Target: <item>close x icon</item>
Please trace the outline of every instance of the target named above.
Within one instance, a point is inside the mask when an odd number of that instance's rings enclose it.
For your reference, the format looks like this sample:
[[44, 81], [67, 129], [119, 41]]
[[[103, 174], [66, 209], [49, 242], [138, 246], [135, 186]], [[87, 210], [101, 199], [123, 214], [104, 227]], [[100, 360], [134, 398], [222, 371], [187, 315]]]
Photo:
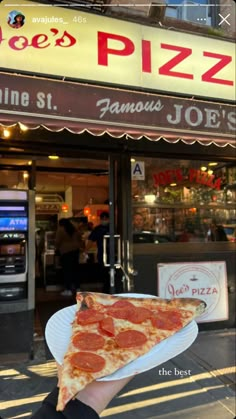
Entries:
[[[228, 22], [228, 20], [230, 17], [230, 13], [228, 13], [225, 17], [221, 14], [219, 12], [218, 16], [219, 16], [221, 20], [220, 21], [218, 24], [218, 26], [220, 26], [224, 23], [225, 23], [229, 26], [230, 26], [230, 22]], [[233, 0], [235, 1], [236, 1], [236, 0]]]

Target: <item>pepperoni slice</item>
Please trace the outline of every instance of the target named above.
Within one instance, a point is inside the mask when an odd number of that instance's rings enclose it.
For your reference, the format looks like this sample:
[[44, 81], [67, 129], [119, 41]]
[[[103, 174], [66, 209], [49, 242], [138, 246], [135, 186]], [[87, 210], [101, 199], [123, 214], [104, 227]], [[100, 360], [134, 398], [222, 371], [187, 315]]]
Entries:
[[116, 308], [132, 308], [135, 306], [132, 303], [126, 300], [118, 300], [120, 301], [116, 301], [113, 305], [112, 303], [111, 307]]
[[128, 330], [118, 333], [118, 334], [115, 338], [115, 340], [118, 346], [125, 349], [139, 347], [146, 343], [147, 342], [147, 338], [142, 332], [134, 330]]
[[165, 312], [163, 311], [159, 311], [156, 316], [151, 318], [151, 320], [153, 327], [164, 330], [177, 330], [183, 326], [180, 313], [176, 311], [169, 311]]
[[102, 332], [103, 332], [108, 336], [113, 336], [115, 335], [115, 331], [114, 322], [112, 318], [110, 317], [106, 317], [99, 323], [99, 327], [101, 331]]
[[105, 366], [105, 359], [98, 355], [90, 352], [78, 352], [73, 354], [70, 358], [71, 364], [76, 368], [80, 369], [80, 370], [93, 373], [101, 371]]
[[122, 308], [110, 307], [107, 310], [107, 314], [114, 318], [128, 320], [134, 307], [126, 307]]
[[104, 315], [98, 311], [94, 309], [90, 309], [79, 312], [77, 315], [77, 323], [82, 324], [80, 325], [85, 325], [99, 322], [100, 321], [104, 318]]
[[132, 310], [135, 308], [133, 304], [128, 301], [124, 300], [120, 300], [118, 301], [117, 301], [113, 304], [107, 308], [107, 314], [108, 314], [113, 317], [118, 319], [122, 319], [127, 320]]
[[148, 319], [150, 319], [151, 318], [153, 314], [152, 311], [146, 308], [142, 307], [135, 307], [130, 313], [129, 317], [126, 319], [135, 324], [140, 324]]
[[105, 339], [101, 336], [99, 334], [86, 332], [81, 332], [83, 333], [78, 333], [73, 337], [72, 341], [75, 347], [81, 350], [95, 350], [102, 349], [105, 343]]

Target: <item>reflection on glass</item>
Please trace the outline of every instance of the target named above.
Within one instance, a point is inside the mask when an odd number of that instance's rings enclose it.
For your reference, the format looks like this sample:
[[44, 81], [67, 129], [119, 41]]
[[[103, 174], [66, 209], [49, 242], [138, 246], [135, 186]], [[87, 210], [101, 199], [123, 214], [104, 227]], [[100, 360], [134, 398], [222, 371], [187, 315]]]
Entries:
[[[183, 160], [161, 159], [143, 158], [145, 169], [145, 179], [132, 178], [133, 229], [134, 234], [144, 232], [138, 237], [134, 235], [134, 242], [161, 243], [168, 241], [187, 242], [205, 242], [210, 241], [212, 237], [225, 237], [213, 240], [232, 241], [226, 231], [228, 225], [236, 225], [236, 167], [231, 167], [225, 163], [218, 163], [214, 166], [210, 163], [192, 160]], [[212, 231], [214, 224], [218, 229], [222, 229], [227, 233], [215, 236]]]

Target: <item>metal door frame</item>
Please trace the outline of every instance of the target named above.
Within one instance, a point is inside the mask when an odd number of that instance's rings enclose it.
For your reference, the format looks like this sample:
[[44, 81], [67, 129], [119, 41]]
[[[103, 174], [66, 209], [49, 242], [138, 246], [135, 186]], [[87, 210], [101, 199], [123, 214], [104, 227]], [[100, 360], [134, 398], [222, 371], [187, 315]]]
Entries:
[[110, 154], [108, 159], [109, 163], [109, 212], [110, 216], [109, 243], [109, 259], [110, 281], [110, 292], [112, 293], [116, 292], [115, 279], [117, 274], [119, 277], [118, 281], [122, 280], [123, 292], [127, 292], [131, 290], [131, 285], [129, 275], [130, 265], [130, 246], [132, 233], [131, 212], [131, 189], [130, 158], [129, 156], [125, 155]]
[[110, 219], [109, 226], [109, 261], [110, 283], [110, 292], [115, 294], [115, 236], [115, 208], [116, 186], [116, 172], [115, 174], [116, 168], [116, 159], [114, 155], [109, 155], [108, 159], [109, 165], [109, 177], [108, 181], [109, 185], [109, 221]]
[[[117, 230], [121, 238], [120, 242], [121, 250], [121, 260], [120, 269], [122, 274], [123, 292], [131, 292], [133, 289], [133, 280], [132, 245], [133, 247], [132, 238], [132, 224], [131, 179], [131, 174], [130, 153], [123, 153], [116, 159], [117, 167], [116, 174], [117, 196], [116, 209], [117, 217], [113, 219], [117, 219]], [[112, 185], [110, 185], [111, 194], [112, 192]]]

